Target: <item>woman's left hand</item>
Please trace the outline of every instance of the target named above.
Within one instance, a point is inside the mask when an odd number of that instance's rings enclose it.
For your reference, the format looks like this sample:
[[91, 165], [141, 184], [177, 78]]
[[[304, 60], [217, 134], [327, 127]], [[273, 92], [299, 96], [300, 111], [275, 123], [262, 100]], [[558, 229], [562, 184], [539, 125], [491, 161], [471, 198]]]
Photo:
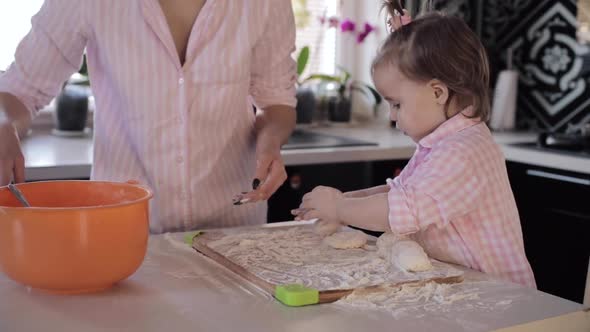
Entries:
[[274, 194], [287, 178], [287, 175], [284, 163], [280, 153], [280, 145], [266, 142], [260, 142], [257, 144], [256, 155], [256, 163], [257, 161], [255, 176], [252, 183], [252, 191], [241, 196], [242, 200], [247, 199], [247, 202], [255, 202], [268, 199], [273, 194]]
[[296, 215], [296, 220], [309, 220], [317, 218], [323, 220], [339, 220], [338, 207], [344, 197], [342, 192], [332, 187], [319, 186], [303, 196], [301, 206], [297, 209], [291, 212]]
[[258, 110], [254, 127], [256, 135], [256, 171], [252, 183], [252, 191], [234, 197], [234, 204], [237, 205], [269, 199], [287, 179], [287, 175], [281, 153], [281, 147], [282, 143], [287, 141], [295, 125], [296, 119], [295, 109], [291, 106], [279, 105], [269, 106], [263, 110]]

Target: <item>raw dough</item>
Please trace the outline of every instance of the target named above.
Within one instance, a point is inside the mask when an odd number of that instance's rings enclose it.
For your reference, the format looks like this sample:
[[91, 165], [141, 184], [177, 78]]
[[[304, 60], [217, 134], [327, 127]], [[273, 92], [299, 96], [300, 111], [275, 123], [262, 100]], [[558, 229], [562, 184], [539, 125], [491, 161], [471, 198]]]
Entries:
[[328, 222], [320, 220], [319, 220], [314, 223], [314, 232], [319, 235], [323, 237], [331, 235], [337, 232], [342, 226], [341, 224], [332, 222]]
[[333, 248], [340, 249], [348, 249], [359, 248], [365, 245], [367, 241], [367, 235], [361, 231], [357, 230], [350, 231], [345, 231], [336, 233], [324, 238], [323, 242]]
[[377, 251], [377, 255], [389, 261], [391, 254], [391, 249], [394, 243], [404, 238], [404, 237], [388, 232], [381, 235], [376, 241]]
[[415, 241], [404, 239], [406, 240], [401, 240], [394, 243], [391, 248], [390, 260], [392, 265], [396, 266], [406, 271], [415, 272], [420, 272], [432, 269], [432, 265], [427, 255], [421, 246]]

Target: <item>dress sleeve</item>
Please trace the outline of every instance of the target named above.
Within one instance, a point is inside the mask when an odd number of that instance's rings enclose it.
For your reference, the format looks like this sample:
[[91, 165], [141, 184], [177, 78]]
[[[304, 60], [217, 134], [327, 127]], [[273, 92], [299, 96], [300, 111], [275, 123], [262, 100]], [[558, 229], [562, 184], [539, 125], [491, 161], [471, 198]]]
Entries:
[[392, 180], [388, 179], [387, 183], [391, 187], [388, 194], [389, 210], [389, 221], [392, 231], [399, 234], [408, 234], [417, 232], [430, 226], [445, 227], [454, 219], [464, 215], [475, 209], [476, 203], [485, 185], [485, 178], [478, 176], [468, 158], [464, 157], [456, 148], [433, 153], [422, 163], [416, 169], [413, 174], [403, 182], [399, 176]]
[[295, 93], [296, 73], [296, 63], [290, 54], [295, 50], [295, 26], [291, 0], [269, 0], [270, 6], [263, 34], [254, 47], [252, 60], [250, 93], [256, 106], [262, 109], [274, 105], [285, 105], [294, 107], [296, 103]]
[[80, 68], [87, 39], [87, 29], [86, 0], [45, 0], [40, 10], [31, 20], [31, 29], [17, 47], [14, 61], [0, 77], [0, 92], [7, 92], [17, 97], [27, 108], [33, 114], [46, 105], [60, 92], [63, 83], [75, 72]]

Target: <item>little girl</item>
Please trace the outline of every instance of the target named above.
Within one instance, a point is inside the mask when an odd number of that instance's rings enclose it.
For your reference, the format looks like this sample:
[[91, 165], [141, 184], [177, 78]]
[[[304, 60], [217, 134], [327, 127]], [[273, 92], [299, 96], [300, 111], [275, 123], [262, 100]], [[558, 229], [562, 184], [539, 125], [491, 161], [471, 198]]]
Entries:
[[369, 230], [408, 235], [422, 245], [431, 258], [461, 265], [530, 287], [535, 287], [535, 280], [525, 254], [518, 212], [508, 178], [503, 154], [484, 122], [489, 115], [489, 98], [488, 94], [489, 70], [485, 50], [478, 38], [462, 20], [437, 13], [431, 13], [412, 21], [406, 13], [400, 18], [391, 1], [386, 3], [395, 30], [390, 34], [372, 64], [372, 75], [376, 88], [390, 104], [391, 118], [399, 129], [417, 143], [417, 150], [401, 174], [385, 185], [354, 192], [343, 193], [331, 187], [318, 187], [305, 195], [299, 209], [293, 211], [297, 220], [317, 218], [325, 221], [342, 223]]

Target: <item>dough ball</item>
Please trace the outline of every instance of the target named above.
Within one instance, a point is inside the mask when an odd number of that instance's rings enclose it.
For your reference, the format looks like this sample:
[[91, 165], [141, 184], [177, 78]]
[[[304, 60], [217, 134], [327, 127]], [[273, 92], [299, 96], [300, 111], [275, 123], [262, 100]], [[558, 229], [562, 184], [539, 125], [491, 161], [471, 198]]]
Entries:
[[319, 220], [314, 223], [314, 232], [319, 235], [323, 237], [331, 235], [337, 232], [342, 226], [341, 224], [333, 222], [330, 222]]
[[388, 232], [381, 235], [376, 241], [377, 251], [378, 256], [388, 260], [390, 259], [392, 245], [403, 237], [401, 237], [390, 232]]
[[350, 231], [346, 231], [335, 233], [323, 239], [324, 243], [333, 248], [340, 249], [348, 249], [359, 248], [365, 245], [367, 241], [367, 235], [361, 231], [357, 230]]
[[420, 272], [432, 269], [432, 265], [427, 255], [421, 246], [417, 242], [405, 239], [394, 243], [391, 248], [391, 252], [390, 256], [391, 264], [409, 272]]

